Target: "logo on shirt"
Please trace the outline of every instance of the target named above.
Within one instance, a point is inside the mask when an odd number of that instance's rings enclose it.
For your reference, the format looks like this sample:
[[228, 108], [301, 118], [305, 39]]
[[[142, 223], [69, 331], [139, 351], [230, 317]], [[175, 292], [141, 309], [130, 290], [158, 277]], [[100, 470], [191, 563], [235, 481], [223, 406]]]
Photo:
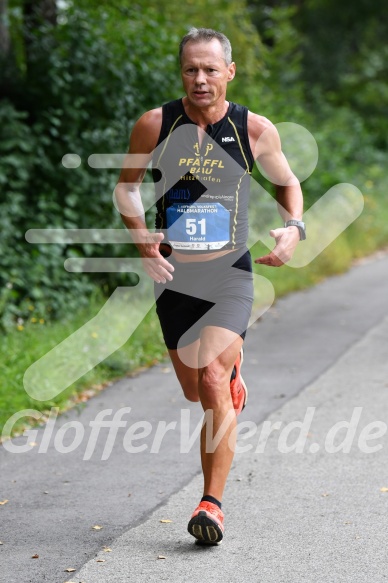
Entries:
[[[200, 147], [198, 142], [196, 142], [193, 147], [195, 152], [196, 157], [201, 155]], [[206, 150], [204, 154], [205, 157], [207, 157], [209, 152], [212, 150], [213, 150], [213, 144], [209, 143], [207, 143], [206, 146]]]
[[235, 139], [232, 137], [223, 137], [222, 140], [222, 142], [235, 142]]
[[182, 189], [172, 188], [167, 191], [166, 196], [167, 196], [169, 200], [188, 200], [190, 197], [190, 191], [187, 189]]

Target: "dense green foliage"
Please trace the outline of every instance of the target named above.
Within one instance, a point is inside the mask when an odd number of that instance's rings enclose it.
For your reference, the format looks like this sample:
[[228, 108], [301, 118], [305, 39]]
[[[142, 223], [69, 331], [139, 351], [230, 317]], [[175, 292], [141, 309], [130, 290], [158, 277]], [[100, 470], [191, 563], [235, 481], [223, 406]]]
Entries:
[[[13, 68], [3, 68], [2, 88], [4, 93], [0, 109], [1, 138], [0, 149], [1, 218], [0, 297], [0, 315], [3, 328], [9, 328], [17, 316], [20, 321], [29, 315], [29, 307], [34, 306], [34, 317], [61, 317], [86, 303], [95, 285], [93, 279], [84, 275], [65, 274], [63, 264], [65, 257], [90, 256], [108, 256], [126, 252], [118, 247], [113, 251], [105, 245], [29, 245], [24, 239], [24, 233], [30, 228], [110, 228], [122, 226], [120, 218], [112, 203], [112, 193], [118, 171], [91, 169], [86, 162], [91, 153], [122, 152], [126, 151], [131, 124], [155, 98], [153, 88], [157, 86], [165, 97], [172, 89], [173, 67], [171, 55], [162, 51], [160, 37], [156, 45], [156, 23], [150, 21], [139, 38], [138, 28], [130, 24], [123, 29], [118, 42], [112, 43], [108, 19], [70, 8], [63, 17], [63, 24], [54, 26], [44, 21], [35, 28], [29, 42], [30, 55], [19, 64], [19, 86], [12, 80]], [[79, 168], [69, 169], [61, 165], [62, 157], [68, 153], [77, 153], [83, 162]], [[118, 276], [103, 277], [97, 281], [107, 291], [124, 279]], [[151, 59], [157, 49], [164, 67], [151, 68]]]
[[[191, 25], [217, 27], [230, 37], [239, 71], [230, 89], [230, 98], [277, 122], [292, 121], [306, 126], [317, 139], [320, 150], [319, 167], [304, 186], [307, 207], [337, 182], [351, 181], [377, 201], [377, 188], [383, 189], [383, 159], [387, 133], [387, 65], [382, 2], [360, 1], [356, 7], [348, 0], [339, 6], [332, 0], [285, 0], [249, 1], [199, 0], [178, 6], [167, 0], [134, 3], [82, 1], [51, 2], [51, 14], [45, 13], [42, 6], [50, 6], [50, 1], [10, 0], [7, 15], [1, 15], [8, 28], [9, 46], [0, 55], [0, 190], [0, 323], [5, 331], [30, 320], [61, 318], [87, 304], [96, 285], [108, 294], [116, 285], [130, 280], [119, 274], [67, 274], [62, 266], [66, 257], [124, 256], [134, 252], [130, 247], [101, 245], [31, 245], [23, 237], [30, 228], [121, 228], [120, 218], [111, 201], [118, 170], [91, 169], [87, 162], [90, 153], [125, 152], [131, 127], [141, 113], [181, 94], [176, 52], [179, 39]], [[78, 153], [82, 162], [78, 168], [65, 168], [61, 161], [66, 153]], [[387, 235], [371, 228], [370, 234], [384, 244]]]

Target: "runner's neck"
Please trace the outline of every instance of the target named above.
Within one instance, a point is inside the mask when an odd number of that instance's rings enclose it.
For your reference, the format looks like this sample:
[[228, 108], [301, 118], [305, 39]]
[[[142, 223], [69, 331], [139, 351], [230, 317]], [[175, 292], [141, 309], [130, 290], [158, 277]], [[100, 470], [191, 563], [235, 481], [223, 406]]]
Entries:
[[213, 125], [223, 119], [227, 113], [229, 108], [229, 102], [225, 100], [222, 104], [203, 109], [197, 108], [191, 104], [185, 96], [182, 100], [182, 104], [187, 117], [194, 123], [204, 130], [206, 130], [209, 125]]

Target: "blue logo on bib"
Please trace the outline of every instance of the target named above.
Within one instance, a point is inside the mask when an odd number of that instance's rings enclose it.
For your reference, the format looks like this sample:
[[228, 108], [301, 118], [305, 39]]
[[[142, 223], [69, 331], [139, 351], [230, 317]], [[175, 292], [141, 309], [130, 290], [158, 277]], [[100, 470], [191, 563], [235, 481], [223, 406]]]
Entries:
[[206, 203], [180, 204], [178, 203], [171, 206], [166, 210], [168, 234], [169, 241], [174, 249], [202, 250], [210, 249], [208, 250], [220, 249], [229, 242], [230, 236], [230, 214], [221, 203]]

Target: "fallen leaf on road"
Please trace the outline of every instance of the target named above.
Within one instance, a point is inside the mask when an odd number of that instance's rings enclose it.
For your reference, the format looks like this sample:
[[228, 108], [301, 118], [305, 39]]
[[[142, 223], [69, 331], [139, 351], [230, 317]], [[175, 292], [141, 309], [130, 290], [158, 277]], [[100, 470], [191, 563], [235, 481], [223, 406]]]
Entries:
[[38, 554], [34, 554], [34, 556], [33, 554], [31, 558], [35, 559], [39, 558], [39, 555]]
[[166, 556], [160, 555], [159, 554], [158, 559], [166, 559]]
[[68, 568], [64, 570], [66, 571], [64, 572], [74, 572], [77, 570], [74, 568]]
[[1, 501], [0, 504], [1, 505], [6, 505], [4, 504], [8, 503], [9, 500], [3, 500], [5, 501]]
[[33, 447], [38, 445], [38, 443], [36, 442], [29, 442], [28, 446], [29, 445]]
[[0, 543], [0, 545], [3, 545], [4, 544], [1, 540]]
[[166, 373], [170, 373], [172, 369], [169, 367], [165, 367], [161, 369], [161, 372]]
[[96, 562], [105, 562], [105, 559], [97, 559]]
[[99, 525], [96, 525], [92, 527], [92, 529], [97, 530], [99, 530], [103, 528], [103, 527]]
[[322, 493], [322, 497], [326, 497], [329, 496], [329, 493]]
[[169, 519], [161, 519], [160, 522], [163, 523], [170, 523], [173, 521]]
[[104, 552], [112, 552], [112, 549], [108, 547], [105, 547], [103, 548]]
[[388, 492], [388, 487], [383, 487], [379, 489], [381, 490], [379, 491], [384, 492]]

